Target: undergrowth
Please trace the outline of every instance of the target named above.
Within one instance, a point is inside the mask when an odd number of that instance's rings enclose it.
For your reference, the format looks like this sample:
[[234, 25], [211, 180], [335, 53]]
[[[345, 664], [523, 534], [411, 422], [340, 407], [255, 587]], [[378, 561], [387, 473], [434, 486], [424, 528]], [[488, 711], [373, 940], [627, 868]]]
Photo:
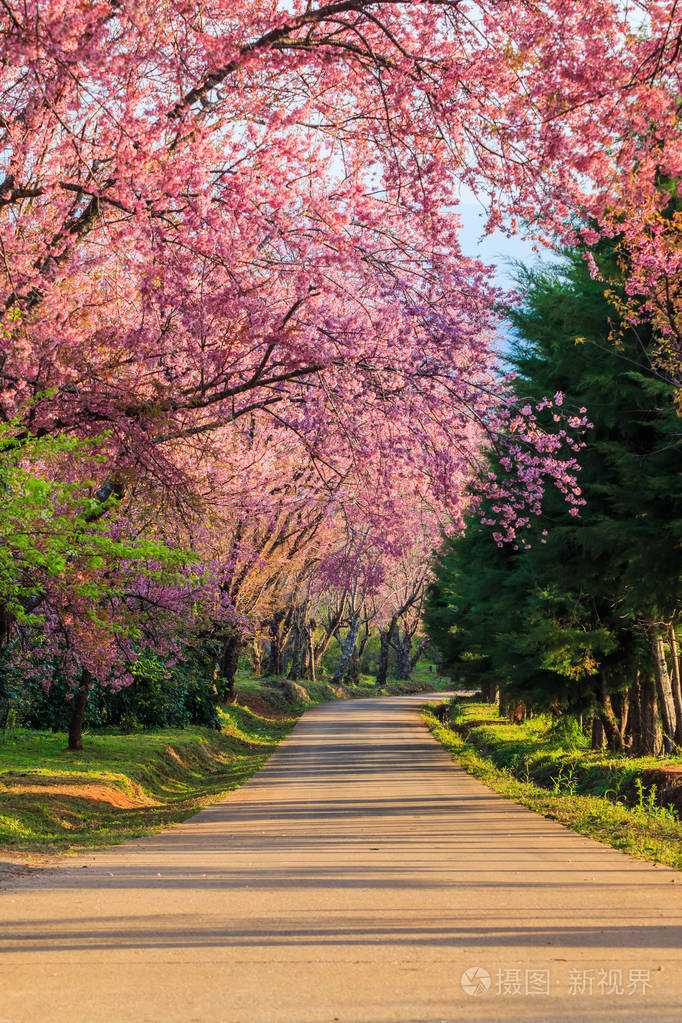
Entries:
[[516, 726], [497, 718], [497, 709], [485, 704], [456, 705], [452, 715], [432, 705], [424, 709], [423, 718], [433, 734], [468, 772], [498, 793], [596, 840], [643, 859], [682, 869], [682, 823], [674, 809], [658, 805], [655, 787], [646, 788], [640, 775], [643, 769], [662, 766], [655, 758], [632, 759], [568, 748], [546, 718]]

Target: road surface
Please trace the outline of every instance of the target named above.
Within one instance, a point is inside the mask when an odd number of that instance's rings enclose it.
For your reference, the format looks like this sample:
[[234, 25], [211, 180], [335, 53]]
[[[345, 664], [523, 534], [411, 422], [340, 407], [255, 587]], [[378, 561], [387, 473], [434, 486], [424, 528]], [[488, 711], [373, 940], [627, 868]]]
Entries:
[[55, 869], [14, 881], [0, 892], [0, 1023], [436, 1023], [440, 1021], [678, 1021], [682, 1015], [682, 873], [649, 865], [595, 843], [497, 796], [457, 767], [423, 727], [416, 710], [424, 698], [402, 697], [328, 704], [309, 711], [259, 774], [225, 800], [165, 833], [94, 854], [63, 859]]

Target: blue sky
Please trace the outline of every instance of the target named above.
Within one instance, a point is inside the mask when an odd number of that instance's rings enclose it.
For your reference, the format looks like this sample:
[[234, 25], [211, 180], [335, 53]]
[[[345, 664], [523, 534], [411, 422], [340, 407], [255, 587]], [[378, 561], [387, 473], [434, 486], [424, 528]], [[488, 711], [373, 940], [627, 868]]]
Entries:
[[532, 266], [540, 261], [544, 263], [553, 261], [553, 254], [545, 249], [540, 253], [534, 251], [530, 241], [523, 241], [518, 237], [509, 238], [499, 232], [480, 240], [484, 221], [480, 206], [472, 195], [470, 200], [467, 196], [457, 208], [463, 220], [463, 226], [460, 237], [464, 255], [477, 257], [487, 264], [493, 264], [496, 269], [496, 282], [502, 287], [508, 288], [513, 286], [511, 261], [518, 260]]

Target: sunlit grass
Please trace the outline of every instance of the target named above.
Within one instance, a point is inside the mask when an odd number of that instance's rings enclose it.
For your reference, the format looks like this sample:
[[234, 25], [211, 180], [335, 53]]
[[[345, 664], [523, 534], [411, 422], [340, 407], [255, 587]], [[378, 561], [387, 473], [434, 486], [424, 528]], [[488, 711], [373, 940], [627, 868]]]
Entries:
[[[237, 702], [220, 708], [221, 731], [200, 728], [170, 729], [132, 733], [95, 732], [85, 734], [83, 752], [68, 752], [66, 734], [15, 729], [0, 738], [0, 847], [16, 851], [61, 852], [96, 848], [152, 833], [184, 819], [239, 786], [264, 765], [271, 752], [309, 706], [336, 699], [379, 696], [374, 680], [364, 675], [355, 686], [336, 687], [326, 680], [293, 683], [277, 678], [256, 679], [240, 671], [237, 681]], [[414, 683], [389, 683], [383, 692], [413, 692], [428, 688], [418, 673]]]
[[147, 733], [86, 735], [83, 752], [68, 752], [65, 735], [16, 729], [0, 743], [0, 844], [6, 848], [31, 851], [64, 851], [99, 847], [153, 832], [183, 819], [237, 787], [262, 766], [275, 746], [295, 723], [295, 716], [275, 720], [261, 717], [244, 707], [232, 706], [221, 709], [222, 732], [198, 728], [161, 730]]
[[[475, 721], [497, 717], [497, 709], [485, 704], [466, 705], [454, 728], [435, 717], [433, 706], [423, 711], [424, 720], [434, 735], [469, 773], [500, 794], [598, 841], [640, 858], [682, 869], [682, 823], [676, 813], [647, 797], [637, 779], [644, 768], [661, 764], [654, 758], [631, 759], [584, 751], [576, 752], [557, 745], [548, 719], [541, 719], [518, 726], [505, 723], [476, 726]], [[582, 774], [576, 765], [583, 759]]]

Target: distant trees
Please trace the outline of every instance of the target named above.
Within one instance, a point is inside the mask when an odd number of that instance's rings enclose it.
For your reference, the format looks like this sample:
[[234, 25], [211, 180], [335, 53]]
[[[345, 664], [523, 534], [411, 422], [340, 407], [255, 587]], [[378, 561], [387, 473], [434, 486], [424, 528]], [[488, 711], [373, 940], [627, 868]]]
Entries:
[[[506, 705], [516, 701], [592, 718], [595, 745], [605, 740], [611, 748], [656, 753], [682, 743], [682, 699], [677, 632], [682, 592], [682, 433], [674, 386], [658, 372], [651, 329], [644, 325], [622, 330], [614, 306], [619, 294], [605, 295], [604, 281], [591, 277], [580, 252], [567, 253], [559, 270], [526, 272], [520, 282], [526, 295], [522, 306], [509, 313], [517, 335], [508, 358], [517, 372], [515, 386], [519, 400], [562, 390], [568, 418], [588, 416], [593, 425], [581, 457], [580, 485], [585, 502], [578, 514], [550, 497], [541, 516], [534, 517], [511, 544], [498, 547], [480, 520], [471, 518], [463, 535], [446, 542], [438, 556], [426, 611], [427, 626], [452, 671], [492, 690], [499, 685]], [[612, 281], [617, 274], [612, 247], [600, 246], [598, 261]], [[564, 428], [548, 413], [543, 425], [548, 430]]]

